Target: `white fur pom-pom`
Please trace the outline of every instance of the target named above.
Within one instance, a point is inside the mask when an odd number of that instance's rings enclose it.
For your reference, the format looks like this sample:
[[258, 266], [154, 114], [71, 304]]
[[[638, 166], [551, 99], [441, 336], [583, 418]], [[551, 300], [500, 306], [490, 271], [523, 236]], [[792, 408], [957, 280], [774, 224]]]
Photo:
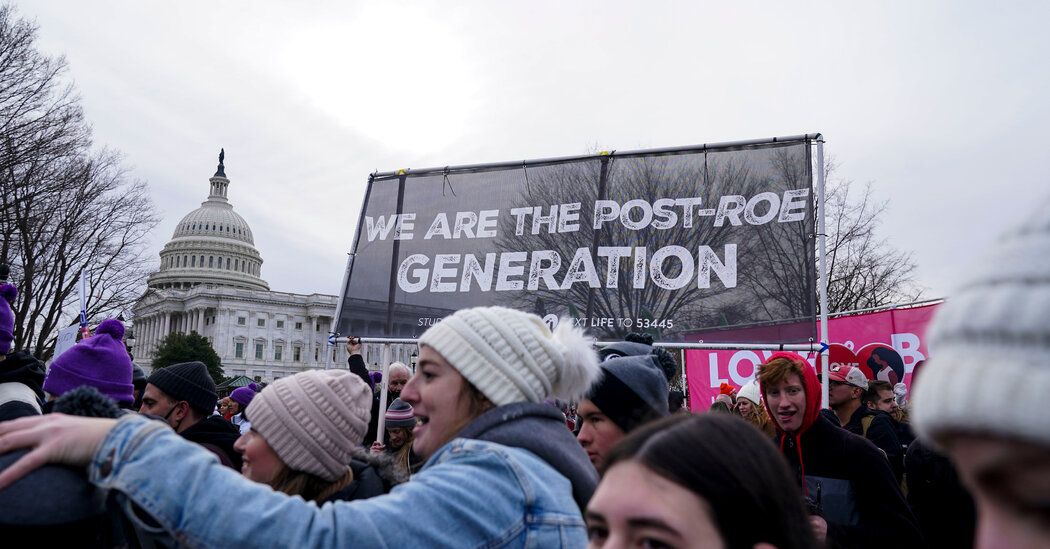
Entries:
[[601, 370], [597, 353], [594, 347], [592, 338], [588, 337], [582, 329], [574, 327], [572, 319], [562, 318], [553, 333], [553, 339], [564, 347], [564, 363], [559, 376], [552, 388], [552, 397], [564, 400], [577, 400], [587, 394], [593, 384], [598, 381], [601, 376]]

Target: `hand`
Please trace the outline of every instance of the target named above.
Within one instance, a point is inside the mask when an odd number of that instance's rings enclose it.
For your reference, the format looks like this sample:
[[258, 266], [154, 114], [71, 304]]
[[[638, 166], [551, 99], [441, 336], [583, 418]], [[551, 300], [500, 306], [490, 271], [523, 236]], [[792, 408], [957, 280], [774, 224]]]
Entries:
[[350, 336], [345, 346], [349, 355], [357, 354], [361, 354], [362, 346], [363, 346], [359, 338]]
[[385, 450], [385, 445], [380, 442], [376, 441], [371, 444], [370, 450], [372, 454], [382, 454]]
[[28, 447], [30, 451], [0, 474], [0, 491], [34, 470], [48, 463], [57, 463], [81, 467], [87, 466], [105, 438], [118, 421], [111, 419], [74, 417], [56, 413], [40, 416], [26, 417], [0, 423], [0, 454]]
[[826, 542], [827, 532], [827, 523], [822, 517], [815, 515], [810, 515], [809, 520], [810, 526], [817, 541], [822, 545]]

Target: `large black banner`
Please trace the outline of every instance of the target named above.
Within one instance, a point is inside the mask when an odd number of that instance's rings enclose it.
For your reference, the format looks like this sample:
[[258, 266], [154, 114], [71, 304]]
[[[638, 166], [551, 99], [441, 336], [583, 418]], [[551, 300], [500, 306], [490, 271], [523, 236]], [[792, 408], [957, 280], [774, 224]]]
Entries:
[[778, 341], [806, 341], [815, 335], [815, 223], [810, 151], [813, 135], [766, 141], [608, 154], [560, 159], [377, 174], [371, 178], [355, 242], [337, 330], [340, 335], [414, 337], [456, 309], [481, 305], [501, 305], [537, 313], [550, 322], [567, 317], [601, 339], [620, 337], [628, 331], [651, 332], [659, 341], [679, 341], [695, 333], [747, 333], [749, 327], [778, 326]]

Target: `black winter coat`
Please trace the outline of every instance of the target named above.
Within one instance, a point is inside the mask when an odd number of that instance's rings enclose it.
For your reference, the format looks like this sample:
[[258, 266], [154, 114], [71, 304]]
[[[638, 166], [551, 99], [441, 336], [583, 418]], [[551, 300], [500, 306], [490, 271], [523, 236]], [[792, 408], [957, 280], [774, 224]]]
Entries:
[[220, 416], [209, 416], [181, 432], [180, 435], [187, 440], [198, 444], [217, 455], [223, 464], [240, 472], [243, 457], [232, 447], [240, 435], [239, 428]]
[[872, 443], [841, 428], [821, 414], [809, 429], [801, 435], [798, 448], [790, 437], [784, 441], [783, 454], [801, 482], [808, 498], [816, 505], [828, 524], [828, 546], [856, 548], [867, 547], [888, 548], [923, 547], [921, 533], [885, 457]]
[[908, 501], [930, 546], [938, 548], [973, 547], [976, 521], [976, 512], [973, 498], [962, 484], [955, 468], [949, 459], [921, 441], [916, 439], [909, 447], [905, 457], [906, 476], [908, 489]]
[[[862, 404], [852, 415], [849, 421], [843, 428], [856, 435], [866, 438], [885, 453], [898, 484], [903, 477], [903, 460], [904, 450], [897, 435], [897, 431], [891, 417], [884, 412], [871, 410]], [[870, 416], [872, 419], [866, 434], [863, 427], [863, 419]], [[829, 410], [823, 412], [835, 423], [839, 419], [833, 412]]]

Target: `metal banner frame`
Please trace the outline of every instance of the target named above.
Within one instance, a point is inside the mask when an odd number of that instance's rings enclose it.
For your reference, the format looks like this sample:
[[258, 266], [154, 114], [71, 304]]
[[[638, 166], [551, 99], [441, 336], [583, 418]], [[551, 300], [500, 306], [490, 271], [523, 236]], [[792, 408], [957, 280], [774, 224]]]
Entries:
[[[816, 133], [786, 137], [729, 142], [691, 147], [680, 147], [639, 151], [616, 152], [616, 156], [678, 152], [691, 149], [700, 150], [737, 147], [782, 141], [807, 140], [815, 150], [815, 157], [809, 166], [815, 170], [817, 231], [816, 238], [816, 254], [819, 308], [820, 341], [807, 344], [669, 342], [655, 342], [654, 346], [680, 350], [692, 349], [707, 350], [779, 350], [801, 352], [819, 352], [823, 372], [828, 370], [828, 312], [826, 248], [824, 146], [825, 141], [822, 134]], [[385, 409], [387, 394], [387, 379], [391, 355], [390, 344], [418, 344], [417, 338], [361, 337], [360, 342], [382, 344], [382, 361], [383, 385], [381, 391], [381, 406]], [[337, 327], [347, 293], [347, 283], [352, 267], [359, 235], [362, 229], [364, 210], [368, 200], [367, 194], [359, 215], [357, 230], [352, 241], [354, 249], [349, 253], [333, 324], [333, 329]], [[417, 175], [421, 173], [450, 173], [449, 167], [415, 170], [400, 170], [389, 172], [377, 172], [369, 175], [369, 182], [382, 178], [403, 177], [410, 172]], [[455, 171], [481, 171], [502, 169], [515, 163], [496, 163], [456, 166]], [[527, 161], [527, 165], [539, 165], [569, 160], [591, 158], [596, 155], [552, 158]], [[829, 377], [823, 375], [821, 394], [821, 407], [828, 408]], [[327, 339], [328, 345], [345, 344], [350, 338], [333, 330]], [[380, 416], [376, 440], [382, 441], [384, 436], [384, 417]], [[688, 383], [683, 361], [682, 385], [688, 395]], [[608, 341], [595, 341], [595, 345], [604, 346], [614, 342]]]

